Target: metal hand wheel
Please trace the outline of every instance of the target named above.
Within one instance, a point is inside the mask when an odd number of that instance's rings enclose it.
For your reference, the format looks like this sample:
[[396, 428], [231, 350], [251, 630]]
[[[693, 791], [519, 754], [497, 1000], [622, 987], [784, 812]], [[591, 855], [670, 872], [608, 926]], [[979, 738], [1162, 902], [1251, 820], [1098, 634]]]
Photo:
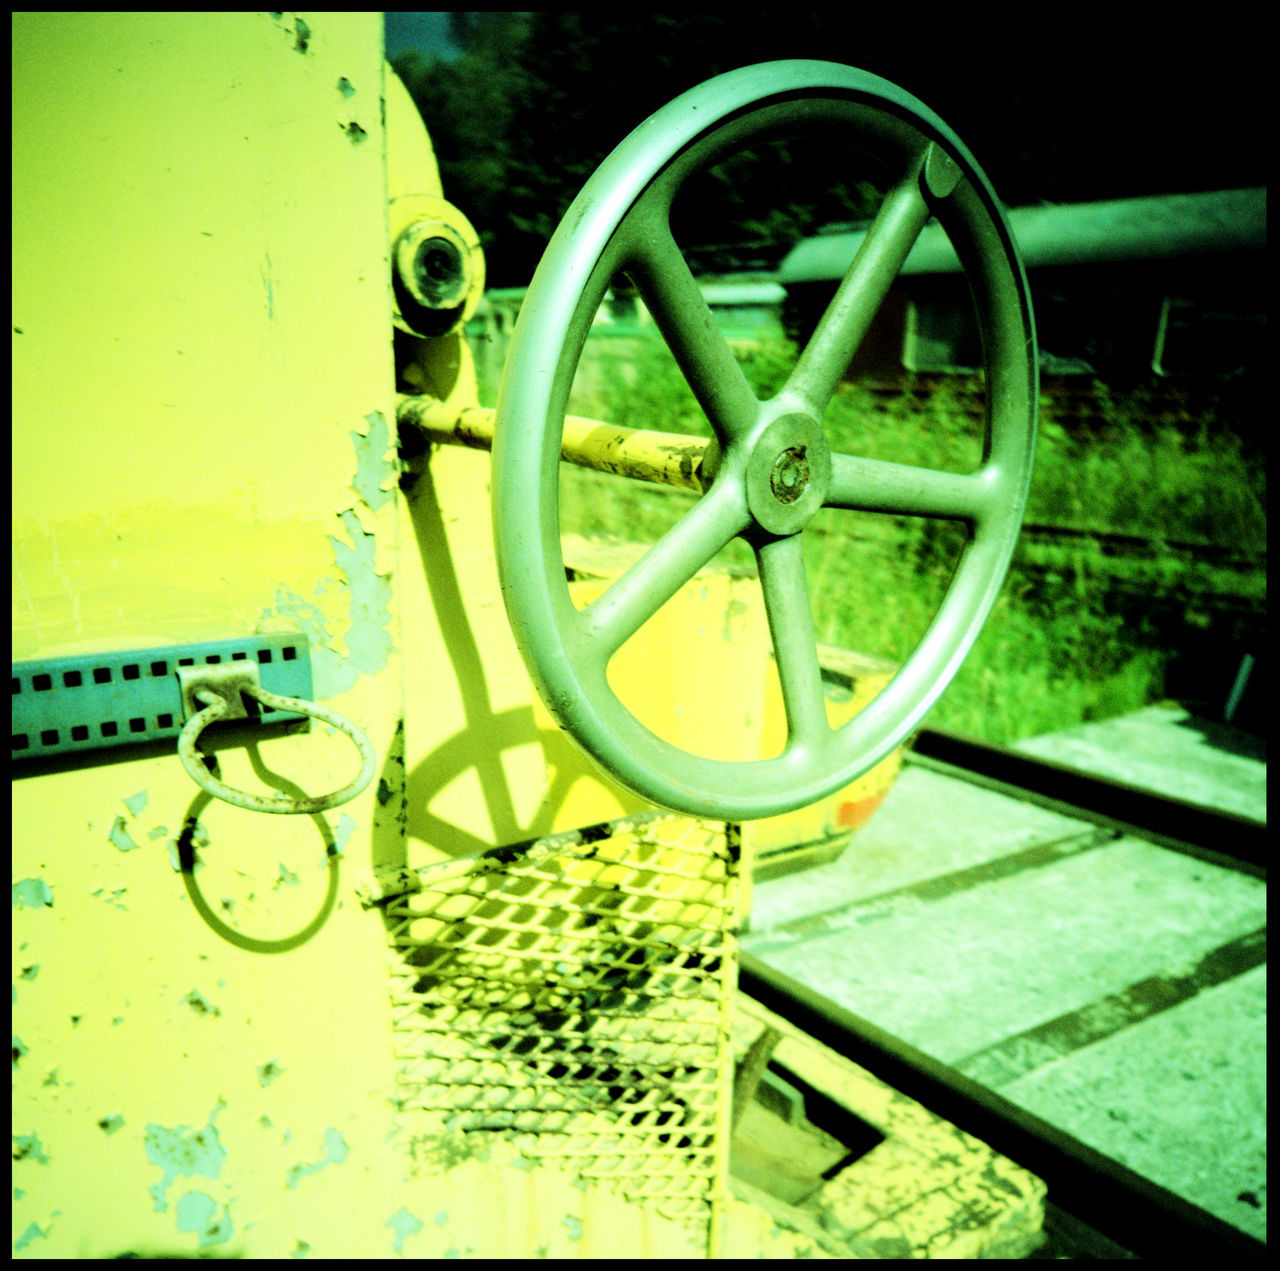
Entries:
[[[995, 192], [959, 138], [928, 108], [899, 88], [869, 73], [823, 62], [785, 61], [745, 68], [708, 81], [659, 110], [621, 143], [588, 181], [552, 238], [523, 303], [501, 385], [493, 453], [493, 510], [498, 561], [508, 615], [533, 679], [554, 718], [615, 780], [656, 804], [698, 816], [748, 820], [802, 807], [850, 783], [900, 744], [934, 704], [970, 649], [1001, 587], [1019, 530], [1032, 466], [1038, 386], [1032, 311], [1025, 276]], [[815, 130], [848, 141], [883, 166], [888, 192], [861, 248], [784, 387], [768, 400], [758, 401], [722, 336], [671, 233], [668, 210], [688, 176], [759, 138]], [[568, 394], [593, 315], [614, 275], [624, 271], [636, 285], [711, 424], [719, 451], [713, 480], [693, 508], [591, 605], [575, 609], [567, 586], [558, 527], [558, 463]], [[986, 383], [985, 451], [977, 471], [962, 475], [834, 453], [819, 421], [864, 333], [930, 214], [944, 226], [967, 275], [981, 329]], [[751, 543], [756, 556], [787, 719], [788, 739], [777, 757], [747, 762], [720, 761], [683, 751], [641, 724], [610, 688], [605, 671], [613, 654], [736, 535]], [[949, 590], [924, 638], [878, 698], [837, 730], [828, 726], [801, 542], [806, 525], [823, 506], [960, 521], [968, 537]]]

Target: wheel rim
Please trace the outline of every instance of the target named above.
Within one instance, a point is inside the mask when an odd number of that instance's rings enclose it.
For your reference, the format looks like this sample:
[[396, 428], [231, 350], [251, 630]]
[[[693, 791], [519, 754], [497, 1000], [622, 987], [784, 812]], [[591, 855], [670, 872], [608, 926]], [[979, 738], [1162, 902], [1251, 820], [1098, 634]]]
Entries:
[[[507, 362], [498, 404], [493, 479], [495, 537], [504, 601], [531, 675], [554, 718], [617, 781], [654, 803], [695, 815], [744, 820], [788, 811], [842, 788], [891, 752], [918, 724], [959, 669], [998, 593], [1017, 537], [1030, 476], [1037, 394], [1035, 337], [1025, 275], [995, 193], [965, 147], [938, 117], [899, 88], [867, 73], [828, 63], [784, 62], [752, 67], [709, 81], [661, 109], [620, 144], [583, 188], [551, 241], [526, 296]], [[771, 132], [822, 129], [850, 130], [859, 147], [888, 166], [889, 190], [864, 246], [783, 390], [765, 403], [756, 399], [714, 325], [666, 222], [671, 201], [688, 175]], [[611, 277], [623, 267], [632, 276], [712, 425], [723, 456], [713, 483], [693, 509], [595, 602], [579, 612], [570, 597], [558, 538], [558, 462], [565, 407], [587, 330]], [[943, 222], [969, 280], [981, 331], [987, 380], [987, 414], [982, 464], [967, 476], [830, 454], [818, 420], [868, 325], [929, 214]], [[742, 763], [708, 759], [664, 741], [635, 718], [606, 682], [608, 659], [716, 552], [738, 534], [750, 538], [756, 554], [787, 716], [788, 742], [778, 757]], [[951, 585], [921, 642], [875, 701], [837, 730], [827, 728], [801, 543], [807, 520], [823, 505], [961, 520], [970, 533]]]

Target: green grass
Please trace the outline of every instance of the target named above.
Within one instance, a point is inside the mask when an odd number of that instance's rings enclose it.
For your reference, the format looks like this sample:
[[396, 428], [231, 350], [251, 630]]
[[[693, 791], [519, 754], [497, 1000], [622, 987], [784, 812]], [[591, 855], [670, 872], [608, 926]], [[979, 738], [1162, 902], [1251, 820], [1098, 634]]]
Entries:
[[[1023, 537], [1003, 593], [969, 658], [931, 715], [931, 724], [1000, 743], [1132, 711], [1167, 696], [1170, 666], [1183, 654], [1189, 631], [1198, 640], [1222, 625], [1214, 599], [1224, 588], [1247, 596], [1265, 616], [1265, 560], [1255, 571], [1217, 570], [1183, 554], [1117, 559], [1088, 538], [1046, 546]], [[1146, 405], [1140, 397], [1112, 398], [1100, 390], [1101, 424], [1084, 436], [1059, 418], [1055, 401], [1044, 395], [1028, 521], [1180, 541], [1221, 543], [1265, 554], [1265, 466], [1244, 452], [1230, 418], [1204, 414], [1193, 427], [1145, 423]], [[824, 510], [812, 522], [804, 542], [818, 639], [900, 661], [910, 654], [936, 612], [962, 541], [953, 524]], [[861, 385], [842, 384], [823, 421], [835, 448], [849, 453], [956, 471], [972, 470], [981, 456], [981, 383], [959, 376], [928, 392], [887, 395]], [[626, 426], [710, 436], [707, 422], [665, 347], [603, 337], [591, 340], [569, 409]], [[563, 531], [652, 542], [690, 507], [696, 496], [562, 465], [561, 518]], [[739, 355], [745, 371], [761, 397], [782, 385], [794, 350], [781, 346]], [[723, 564], [750, 571], [754, 560], [747, 545], [736, 541], [722, 555]], [[1218, 632], [1225, 648], [1249, 634]]]

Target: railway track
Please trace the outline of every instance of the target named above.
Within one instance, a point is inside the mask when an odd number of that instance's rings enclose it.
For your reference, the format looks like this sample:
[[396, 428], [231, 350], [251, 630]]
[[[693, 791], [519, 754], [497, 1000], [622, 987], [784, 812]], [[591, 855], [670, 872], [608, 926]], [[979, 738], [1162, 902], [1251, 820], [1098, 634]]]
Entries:
[[1224, 544], [1198, 540], [1185, 540], [1158, 535], [1140, 534], [1104, 529], [1023, 521], [1021, 536], [1023, 542], [1061, 546], [1081, 545], [1105, 557], [1170, 558], [1208, 563], [1222, 568], [1242, 570], [1266, 567], [1266, 551], [1242, 550], [1240, 544]]
[[1262, 1256], [1265, 1227], [1265, 823], [1010, 750], [924, 729], [889, 801], [831, 866], [758, 885], [742, 963], [743, 990], [909, 1096], [1041, 1177], [1048, 1186], [1046, 1257]]
[[[1221, 617], [1255, 622], [1266, 618], [1266, 554], [1230, 545], [1066, 526], [1024, 523], [1010, 571], [1037, 586], [1085, 579], [1090, 587], [1112, 595], [1208, 610]], [[881, 524], [866, 516], [855, 527], [832, 520], [811, 522], [806, 531], [819, 537], [838, 537], [896, 559], [915, 542], [886, 520]], [[942, 547], [938, 559], [952, 560], [961, 540], [959, 529], [933, 531]]]

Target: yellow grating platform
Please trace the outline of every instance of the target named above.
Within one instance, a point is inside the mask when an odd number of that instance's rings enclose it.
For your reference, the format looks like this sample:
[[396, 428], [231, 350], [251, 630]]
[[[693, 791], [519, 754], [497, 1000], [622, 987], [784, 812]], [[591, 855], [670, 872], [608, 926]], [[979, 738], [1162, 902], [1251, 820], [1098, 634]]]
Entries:
[[366, 899], [384, 902], [391, 945], [398, 1106], [417, 1155], [447, 1163], [479, 1152], [490, 1135], [509, 1139], [529, 1161], [556, 1160], [586, 1180], [608, 1180], [629, 1200], [653, 1204], [664, 1217], [715, 1224], [726, 1185], [732, 1070], [730, 1011], [736, 984], [735, 912], [738, 900], [739, 839], [724, 826], [662, 815], [577, 832], [379, 879]]

